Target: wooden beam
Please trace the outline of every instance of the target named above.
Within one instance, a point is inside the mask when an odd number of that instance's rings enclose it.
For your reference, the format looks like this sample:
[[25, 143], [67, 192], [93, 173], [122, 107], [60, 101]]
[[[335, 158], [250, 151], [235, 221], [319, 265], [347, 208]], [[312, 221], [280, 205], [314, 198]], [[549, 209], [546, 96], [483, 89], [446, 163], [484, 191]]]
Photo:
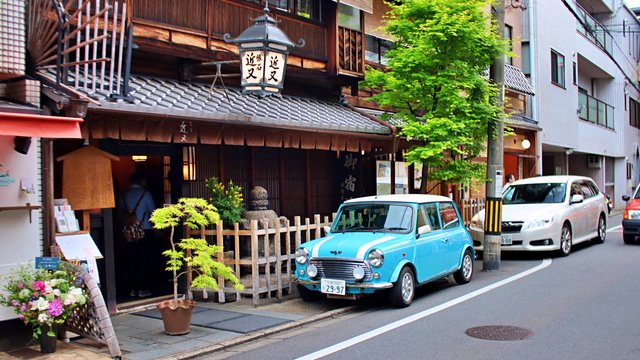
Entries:
[[306, 209], [305, 217], [310, 217], [312, 212], [311, 205], [311, 162], [310, 155], [311, 151], [306, 149], [305, 154], [306, 175], [305, 190], [305, 211]]

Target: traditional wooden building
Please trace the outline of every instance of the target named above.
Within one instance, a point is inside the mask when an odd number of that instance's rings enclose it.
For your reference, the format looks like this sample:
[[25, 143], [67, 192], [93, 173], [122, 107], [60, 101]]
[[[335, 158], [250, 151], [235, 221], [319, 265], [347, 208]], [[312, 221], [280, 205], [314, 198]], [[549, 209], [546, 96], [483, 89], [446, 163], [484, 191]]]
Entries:
[[[382, 13], [374, 14], [374, 2], [370, 0], [331, 1], [327, 0], [267, 0], [270, 15], [291, 40], [304, 39], [305, 46], [292, 49], [288, 56], [284, 89], [281, 96], [260, 97], [243, 94], [240, 88], [238, 47], [225, 41], [225, 34], [234, 39], [263, 14], [264, 2], [233, 0], [153, 0], [107, 0], [67, 1], [31, 0], [29, 6], [27, 51], [30, 61], [31, 75], [43, 82], [43, 103], [61, 115], [80, 110], [86, 111], [81, 141], [55, 141], [52, 158], [62, 156], [89, 144], [121, 159], [112, 163], [115, 198], [123, 191], [131, 174], [136, 171], [144, 172], [157, 207], [183, 196], [207, 197], [204, 180], [214, 177], [240, 185], [246, 194], [258, 184], [268, 190], [270, 208], [289, 218], [295, 216], [330, 215], [344, 198], [376, 193], [375, 162], [399, 151], [394, 127], [349, 104], [343, 94], [357, 94], [357, 83], [364, 77], [366, 28], [379, 26]], [[116, 305], [131, 300], [122, 286], [125, 268], [118, 260], [123, 258], [124, 245], [119, 236], [118, 209], [97, 209], [91, 212], [91, 234], [105, 255], [101, 276], [110, 310], [115, 312]], [[150, 283], [155, 294], [169, 293], [160, 253], [165, 244], [161, 240], [148, 252], [153, 268]], [[52, 197], [62, 197], [62, 169], [55, 163]], [[52, 243], [53, 232], [44, 243]]]

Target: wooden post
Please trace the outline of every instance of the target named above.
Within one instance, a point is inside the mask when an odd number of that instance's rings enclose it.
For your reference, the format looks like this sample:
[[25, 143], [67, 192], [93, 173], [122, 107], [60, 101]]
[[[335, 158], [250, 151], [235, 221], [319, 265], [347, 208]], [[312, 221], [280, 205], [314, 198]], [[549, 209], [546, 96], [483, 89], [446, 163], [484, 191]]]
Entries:
[[258, 237], [257, 233], [258, 229], [258, 225], [257, 220], [252, 220], [250, 224], [251, 238], [251, 258], [252, 262], [251, 264], [252, 272], [251, 270], [252, 284], [252, 299], [254, 306], [258, 306], [259, 292], [259, 284], [258, 251]]
[[277, 291], [276, 295], [278, 299], [282, 299], [282, 281], [281, 274], [282, 270], [281, 249], [280, 223], [277, 219], [275, 223], [274, 245], [275, 257], [276, 263], [275, 267], [276, 283]]
[[[221, 219], [216, 226], [216, 245], [220, 247], [223, 251], [218, 252], [217, 257], [218, 262], [224, 264], [224, 250], [223, 246], [224, 244], [223, 240], [224, 240], [222, 232], [223, 232], [223, 223]], [[218, 293], [218, 303], [225, 303], [226, 301], [224, 290], [225, 282], [224, 278], [218, 276], [218, 284], [219, 288]], [[204, 233], [203, 236], [204, 238]]]
[[295, 250], [297, 250], [299, 246], [300, 248], [301, 242], [301, 220], [300, 216], [295, 216], [294, 219], [295, 234], [294, 236], [295, 246]]
[[285, 222], [286, 229], [285, 238], [285, 251], [287, 255], [286, 260], [287, 283], [288, 293], [291, 294], [292, 283], [291, 278], [292, 273], [291, 260], [292, 249], [291, 248], [291, 237], [290, 230], [291, 232], [290, 223], [288, 219]]
[[321, 217], [319, 214], [315, 214], [314, 216], [315, 230], [315, 235], [314, 239], [317, 239], [321, 237]]
[[305, 233], [306, 237], [305, 242], [307, 242], [311, 240], [310, 222], [310, 220], [309, 218], [305, 218], [305, 224], [306, 228], [305, 229]]
[[[235, 262], [234, 267], [234, 272], [236, 276], [240, 279], [241, 278], [240, 269], [240, 245], [239, 228], [239, 224], [235, 222], [234, 227], [234, 258]], [[240, 300], [240, 292], [236, 290], [236, 301]]]
[[265, 233], [263, 239], [264, 262], [267, 293], [267, 298], [271, 299], [271, 280], [270, 267], [271, 263], [269, 241], [270, 243], [269, 234], [269, 223], [265, 218], [262, 222]]

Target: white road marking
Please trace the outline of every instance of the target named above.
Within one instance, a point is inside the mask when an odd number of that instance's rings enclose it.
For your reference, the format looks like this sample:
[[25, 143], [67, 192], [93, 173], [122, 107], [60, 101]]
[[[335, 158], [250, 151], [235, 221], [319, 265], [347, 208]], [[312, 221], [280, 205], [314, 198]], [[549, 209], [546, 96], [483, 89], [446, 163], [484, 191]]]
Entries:
[[477, 290], [439, 305], [386, 325], [334, 345], [299, 358], [296, 360], [307, 360], [318, 359], [337, 352], [380, 335], [416, 321], [474, 298], [527, 276], [543, 269], [551, 265], [552, 259], [544, 259], [541, 264], [520, 273]]
[[607, 228], [607, 232], [610, 232], [618, 230], [622, 228], [622, 225], [618, 225], [618, 226], [608, 229]]

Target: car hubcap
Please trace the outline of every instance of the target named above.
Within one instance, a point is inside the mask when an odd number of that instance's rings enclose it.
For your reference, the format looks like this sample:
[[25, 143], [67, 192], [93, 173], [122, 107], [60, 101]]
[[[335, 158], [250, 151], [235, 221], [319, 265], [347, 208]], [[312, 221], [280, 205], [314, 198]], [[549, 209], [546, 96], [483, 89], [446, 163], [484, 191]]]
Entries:
[[408, 272], [403, 276], [402, 281], [402, 297], [405, 302], [409, 302], [411, 300], [413, 293], [413, 281], [411, 276]]
[[566, 227], [563, 228], [562, 237], [562, 249], [564, 253], [569, 253], [569, 252], [571, 248], [571, 235], [569, 229]]
[[600, 234], [599, 235], [601, 240], [604, 240], [606, 236], [606, 224], [604, 218], [601, 217], [600, 220], [599, 226], [599, 230]]
[[469, 279], [471, 277], [473, 266], [471, 258], [471, 256], [467, 255], [465, 255], [463, 261], [463, 275], [465, 279]]

